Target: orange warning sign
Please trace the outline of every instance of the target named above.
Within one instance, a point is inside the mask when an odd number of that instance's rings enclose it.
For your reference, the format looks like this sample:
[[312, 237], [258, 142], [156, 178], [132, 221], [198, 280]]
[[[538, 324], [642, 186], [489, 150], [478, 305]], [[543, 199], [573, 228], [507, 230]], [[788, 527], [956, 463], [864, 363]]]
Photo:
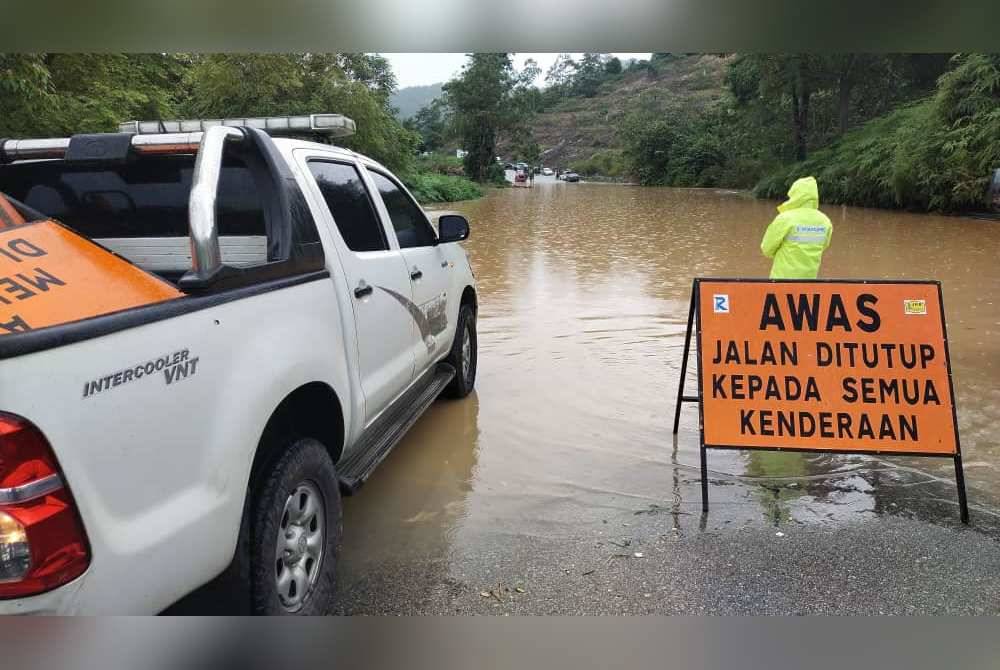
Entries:
[[0, 336], [60, 324], [181, 297], [182, 293], [168, 283], [153, 276], [53, 221], [42, 221], [0, 230]]
[[951, 455], [958, 453], [954, 402], [940, 288], [936, 282], [852, 282], [736, 280], [698, 280], [699, 358], [704, 445], [708, 447], [768, 448]]

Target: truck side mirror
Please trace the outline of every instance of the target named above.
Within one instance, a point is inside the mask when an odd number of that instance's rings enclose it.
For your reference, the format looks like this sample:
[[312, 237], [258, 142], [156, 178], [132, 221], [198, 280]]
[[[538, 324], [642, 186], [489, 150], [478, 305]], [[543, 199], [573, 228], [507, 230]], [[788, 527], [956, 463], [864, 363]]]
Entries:
[[438, 243], [442, 244], [446, 243], [459, 242], [468, 239], [470, 232], [468, 220], [463, 216], [455, 214], [445, 214], [440, 217], [438, 221]]

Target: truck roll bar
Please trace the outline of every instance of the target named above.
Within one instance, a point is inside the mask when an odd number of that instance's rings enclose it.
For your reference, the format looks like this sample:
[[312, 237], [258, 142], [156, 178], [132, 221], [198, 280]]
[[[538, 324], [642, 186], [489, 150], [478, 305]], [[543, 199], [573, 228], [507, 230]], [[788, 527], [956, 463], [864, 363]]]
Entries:
[[[270, 133], [282, 130], [276, 120], [265, 130], [250, 124], [235, 126], [215, 124], [198, 131], [149, 134], [117, 133], [81, 134], [66, 138], [15, 140], [0, 138], [0, 164], [37, 160], [64, 160], [68, 163], [94, 166], [124, 164], [137, 155], [194, 155], [194, 165], [188, 197], [188, 226], [191, 266], [177, 281], [177, 287], [188, 294], [222, 290], [262, 281], [324, 270], [325, 256], [310, 210], [290, 168], [271, 140]], [[238, 145], [236, 152], [247, 160], [263, 204], [267, 251], [266, 262], [247, 267], [223, 264], [219, 235], [218, 191], [222, 177], [224, 153], [233, 145]], [[353, 121], [337, 115], [314, 115], [308, 118], [313, 126], [332, 129], [353, 125]]]
[[218, 187], [221, 173], [223, 149], [227, 141], [242, 142], [245, 138], [244, 132], [237, 128], [225, 126], [213, 126], [204, 131], [196, 159], [189, 202], [189, 215], [192, 273], [204, 281], [215, 274], [222, 266], [221, 252], [219, 247], [216, 204]]

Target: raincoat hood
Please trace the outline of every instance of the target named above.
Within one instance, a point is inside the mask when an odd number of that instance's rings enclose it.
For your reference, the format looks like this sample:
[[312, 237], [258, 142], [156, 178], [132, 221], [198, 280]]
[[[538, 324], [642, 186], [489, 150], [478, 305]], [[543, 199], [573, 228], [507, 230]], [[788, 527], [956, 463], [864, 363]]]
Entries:
[[817, 181], [813, 176], [797, 179], [788, 190], [788, 199], [776, 208], [781, 213], [794, 209], [804, 208], [817, 209], [819, 202]]

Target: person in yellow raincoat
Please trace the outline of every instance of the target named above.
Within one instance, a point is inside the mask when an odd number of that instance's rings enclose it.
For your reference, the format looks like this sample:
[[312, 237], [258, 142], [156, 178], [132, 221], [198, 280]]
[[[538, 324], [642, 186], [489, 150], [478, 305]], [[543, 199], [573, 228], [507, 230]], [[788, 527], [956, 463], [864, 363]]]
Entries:
[[819, 204], [818, 187], [814, 176], [797, 179], [788, 190], [788, 200], [777, 207], [779, 213], [769, 225], [761, 243], [761, 250], [766, 257], [773, 259], [770, 279], [813, 279], [817, 277], [823, 253], [830, 243], [833, 227], [830, 219], [818, 209]]

